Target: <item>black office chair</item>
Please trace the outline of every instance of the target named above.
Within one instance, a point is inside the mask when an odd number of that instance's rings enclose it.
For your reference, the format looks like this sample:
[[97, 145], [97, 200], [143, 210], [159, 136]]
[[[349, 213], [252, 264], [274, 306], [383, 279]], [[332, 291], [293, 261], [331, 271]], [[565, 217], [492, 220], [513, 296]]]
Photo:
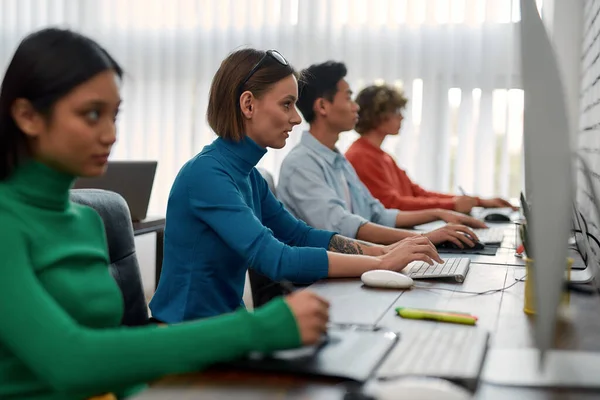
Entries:
[[129, 209], [125, 200], [118, 193], [96, 189], [73, 189], [70, 196], [72, 201], [92, 208], [97, 211], [104, 223], [108, 245], [110, 264], [110, 273], [116, 281], [122, 293], [125, 307], [122, 324], [129, 326], [136, 326], [149, 324], [148, 311], [138, 261], [136, 255], [132, 224]]

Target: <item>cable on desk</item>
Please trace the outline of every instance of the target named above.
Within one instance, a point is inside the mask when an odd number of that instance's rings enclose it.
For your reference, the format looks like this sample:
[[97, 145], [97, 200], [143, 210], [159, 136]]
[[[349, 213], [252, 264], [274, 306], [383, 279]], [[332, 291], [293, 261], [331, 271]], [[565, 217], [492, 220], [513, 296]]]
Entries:
[[496, 289], [492, 289], [481, 292], [462, 291], [448, 288], [442, 288], [430, 286], [422, 285], [415, 285], [414, 287], [423, 289], [432, 290], [438, 290], [449, 291], [457, 293], [469, 294], [474, 295], [483, 295], [492, 294], [497, 292], [501, 292], [510, 288], [514, 286], [518, 283], [523, 282], [522, 280], [515, 278], [515, 282], [509, 285], [502, 288]]

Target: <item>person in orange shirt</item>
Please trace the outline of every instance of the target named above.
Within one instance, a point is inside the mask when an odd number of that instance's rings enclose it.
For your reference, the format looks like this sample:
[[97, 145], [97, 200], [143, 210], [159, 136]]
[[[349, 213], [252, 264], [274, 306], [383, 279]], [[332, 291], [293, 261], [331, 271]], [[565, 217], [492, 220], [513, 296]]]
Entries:
[[407, 100], [401, 92], [390, 86], [384, 85], [373, 85], [365, 88], [357, 95], [356, 102], [360, 108], [358, 112], [359, 118], [355, 130], [362, 136], [350, 146], [345, 155], [353, 166], [361, 180], [368, 188], [374, 197], [380, 200], [385, 207], [409, 211], [431, 209], [443, 209], [452, 210], [464, 213], [470, 213], [473, 207], [477, 206], [486, 208], [505, 207], [512, 207], [509, 202], [501, 198], [485, 199], [469, 196], [458, 196], [430, 191], [424, 189], [410, 179], [405, 171], [401, 169], [390, 155], [381, 149], [381, 145], [386, 136], [399, 134], [403, 117], [402, 112], [406, 105]]

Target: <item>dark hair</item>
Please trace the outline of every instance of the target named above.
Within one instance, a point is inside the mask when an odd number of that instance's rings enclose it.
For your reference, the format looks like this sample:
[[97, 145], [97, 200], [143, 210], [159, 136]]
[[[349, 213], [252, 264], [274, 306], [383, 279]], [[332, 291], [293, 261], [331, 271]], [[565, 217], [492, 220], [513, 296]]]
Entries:
[[408, 101], [402, 91], [388, 85], [371, 85], [360, 91], [356, 98], [356, 102], [360, 108], [358, 113], [359, 119], [355, 127], [355, 131], [362, 135], [370, 130], [378, 127], [382, 122], [387, 114], [393, 113], [397, 110], [405, 107]]
[[15, 101], [20, 98], [28, 100], [37, 112], [50, 119], [55, 103], [76, 87], [102, 72], [111, 69], [121, 78], [123, 70], [108, 53], [94, 41], [73, 31], [54, 28], [48, 28], [33, 33], [24, 38], [18, 47], [6, 71], [0, 91], [0, 180], [7, 179], [29, 153], [26, 136], [18, 127], [13, 119], [11, 109]]
[[314, 64], [307, 68], [301, 71], [302, 80], [299, 84], [299, 97], [297, 106], [308, 123], [312, 123], [315, 119], [314, 106], [315, 101], [320, 98], [324, 98], [332, 102], [337, 92], [337, 83], [347, 75], [347, 69], [344, 63], [332, 61], [328, 61], [320, 64]]
[[298, 77], [297, 73], [291, 65], [284, 65], [268, 56], [260, 67], [241, 88], [239, 86], [253, 68], [265, 55], [264, 51], [253, 49], [244, 49], [233, 52], [223, 60], [212, 81], [209, 96], [209, 102], [207, 110], [207, 121], [214, 132], [219, 136], [228, 140], [239, 141], [244, 137], [244, 121], [239, 102], [241, 92], [250, 91], [256, 98], [260, 98], [266, 92], [277, 82], [291, 75]]

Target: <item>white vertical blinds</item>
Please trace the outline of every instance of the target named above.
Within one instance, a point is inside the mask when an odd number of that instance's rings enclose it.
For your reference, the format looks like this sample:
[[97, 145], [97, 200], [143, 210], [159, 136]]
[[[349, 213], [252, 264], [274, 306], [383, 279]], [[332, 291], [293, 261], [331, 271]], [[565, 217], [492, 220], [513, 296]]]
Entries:
[[[0, 67], [3, 71], [21, 38], [32, 30], [51, 25], [69, 27], [91, 36], [105, 46], [128, 72], [123, 87], [123, 112], [119, 120], [119, 138], [111, 159], [154, 159], [160, 161], [150, 207], [150, 213], [163, 214], [171, 184], [179, 168], [214, 137], [205, 120], [210, 81], [223, 58], [231, 51], [244, 46], [279, 49], [298, 69], [331, 59], [345, 62], [349, 70], [348, 79], [355, 93], [368, 84], [384, 81], [404, 88], [409, 100], [401, 135], [387, 140], [384, 145], [416, 181], [430, 189], [456, 191], [458, 186], [478, 195], [517, 196], [520, 185], [520, 158], [522, 100], [517, 43], [519, 12], [516, 0], [112, 0], [0, 0]], [[297, 143], [303, 123], [282, 150], [270, 151], [261, 164], [277, 178], [279, 166], [286, 153]], [[357, 136], [355, 132], [342, 134], [338, 145], [343, 152]], [[451, 104], [449, 95], [460, 99]]]

